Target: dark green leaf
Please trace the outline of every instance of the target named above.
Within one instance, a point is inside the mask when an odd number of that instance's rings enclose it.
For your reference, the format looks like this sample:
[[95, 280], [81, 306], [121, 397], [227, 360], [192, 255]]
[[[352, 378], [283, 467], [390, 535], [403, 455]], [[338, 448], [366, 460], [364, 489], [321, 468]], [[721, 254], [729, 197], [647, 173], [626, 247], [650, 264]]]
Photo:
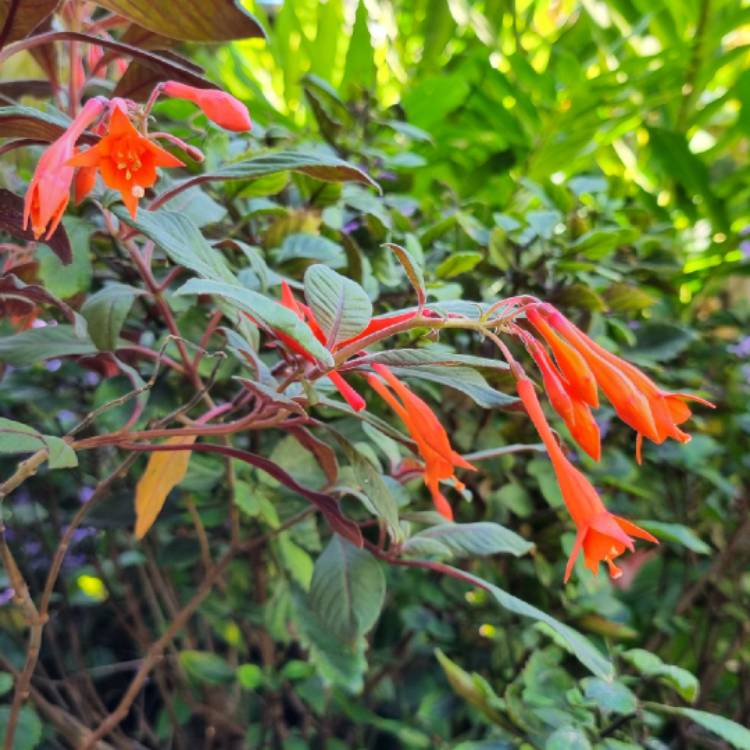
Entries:
[[322, 264], [314, 264], [307, 269], [304, 278], [304, 288], [306, 301], [312, 310], [316, 320], [330, 341], [332, 345], [341, 340], [353, 338], [363, 331], [372, 318], [372, 305], [366, 292], [355, 282], [339, 274]]
[[187, 295], [210, 294], [224, 298], [234, 307], [248, 314], [258, 321], [275, 330], [281, 331], [292, 338], [323, 364], [330, 367], [334, 364], [331, 354], [315, 337], [309, 327], [290, 310], [278, 303], [254, 291], [228, 283], [210, 280], [192, 279], [177, 290], [176, 295]]
[[115, 283], [105, 287], [87, 299], [80, 311], [87, 320], [89, 335], [99, 350], [106, 351], [112, 351], [116, 349], [120, 332], [134, 301], [135, 297], [143, 292], [133, 287], [123, 284]]
[[422, 541], [437, 542], [448, 550], [449, 555], [481, 556], [502, 553], [508, 553], [517, 557], [528, 553], [534, 546], [514, 532], [497, 523], [487, 522], [478, 522], [465, 524], [445, 523], [421, 531], [410, 538], [403, 546], [404, 553], [415, 555], [421, 554], [421, 546]]
[[381, 565], [370, 553], [351, 544], [338, 534], [334, 534], [325, 550], [316, 562], [309, 594], [310, 605], [322, 625], [335, 637], [346, 643], [353, 643], [370, 630], [379, 616], [385, 598], [385, 579]]
[[25, 367], [52, 358], [79, 355], [88, 355], [97, 353], [96, 347], [89, 337], [79, 337], [72, 326], [61, 324], [56, 326], [47, 326], [40, 328], [34, 328], [12, 336], [0, 338], [0, 362], [12, 365], [16, 367]]

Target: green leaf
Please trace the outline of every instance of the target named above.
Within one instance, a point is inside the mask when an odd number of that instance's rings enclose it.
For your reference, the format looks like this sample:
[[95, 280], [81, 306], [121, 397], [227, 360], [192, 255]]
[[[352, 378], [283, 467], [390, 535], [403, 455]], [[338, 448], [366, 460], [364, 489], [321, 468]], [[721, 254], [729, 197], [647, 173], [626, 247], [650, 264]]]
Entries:
[[465, 251], [466, 252], [453, 252], [439, 264], [435, 272], [439, 278], [452, 278], [473, 269], [483, 258], [482, 253]]
[[324, 683], [338, 686], [352, 693], [358, 693], [362, 690], [367, 663], [365, 655], [367, 642], [363, 635], [351, 642], [343, 642], [321, 623], [316, 614], [310, 607], [307, 599], [297, 594], [293, 599], [296, 625], [299, 631], [302, 644], [308, 648], [310, 659], [316, 667], [317, 672]]
[[77, 467], [78, 461], [76, 453], [65, 441], [58, 437], [43, 435], [27, 425], [0, 417], [0, 453], [13, 454], [33, 453], [42, 449], [47, 449], [48, 453], [47, 461], [51, 469]]
[[648, 708], [659, 712], [688, 718], [717, 735], [738, 750], [750, 750], [750, 730], [727, 718], [705, 711], [683, 707], [675, 707], [652, 703], [646, 703]]
[[312, 310], [316, 320], [333, 345], [339, 341], [355, 337], [365, 329], [372, 317], [372, 304], [366, 292], [355, 282], [339, 274], [322, 264], [314, 264], [306, 270], [304, 278], [304, 289], [306, 301]]
[[65, 264], [56, 252], [45, 246], [39, 247], [35, 254], [40, 264], [39, 277], [45, 288], [50, 292], [60, 298], [67, 298], [83, 292], [87, 292], [90, 287], [93, 271], [89, 247], [91, 234], [95, 228], [89, 223], [76, 217], [66, 216], [62, 223], [69, 239], [72, 251], [72, 262]]
[[333, 366], [333, 359], [330, 353], [315, 337], [309, 327], [290, 310], [257, 292], [233, 284], [210, 280], [192, 279], [175, 291], [175, 296], [188, 295], [209, 294], [219, 296], [227, 300], [236, 308], [251, 315], [255, 320], [263, 323], [270, 328], [284, 333], [292, 338], [323, 364], [329, 367]]
[[544, 750], [570, 750], [574, 748], [577, 750], [591, 750], [591, 745], [585, 733], [581, 730], [573, 726], [565, 726], [557, 729], [548, 737], [544, 745]]
[[226, 165], [213, 172], [201, 174], [178, 183], [170, 189], [169, 194], [176, 193], [188, 187], [210, 181], [225, 180], [252, 180], [271, 174], [287, 171], [298, 172], [324, 181], [335, 182], [358, 182], [380, 190], [379, 185], [362, 170], [332, 155], [322, 153], [297, 150], [288, 150], [266, 153]]
[[7, 672], [0, 672], [0, 696], [4, 695], [10, 691], [13, 686], [14, 682], [13, 676]]
[[308, 553], [300, 546], [293, 541], [289, 532], [282, 532], [278, 537], [278, 547], [283, 566], [300, 587], [301, 586], [305, 591], [309, 589], [313, 574], [314, 567], [312, 559]]
[[597, 228], [583, 234], [572, 244], [571, 251], [585, 255], [588, 259], [597, 260], [608, 255], [620, 246], [632, 243], [640, 235], [636, 229], [615, 227], [613, 228]]
[[440, 649], [435, 649], [435, 655], [443, 670], [454, 692], [476, 708], [491, 721], [503, 725], [504, 702], [494, 691], [484, 678], [476, 672], [469, 673], [447, 657]]
[[656, 678], [661, 682], [672, 687], [686, 701], [693, 702], [697, 699], [699, 691], [699, 683], [696, 677], [689, 671], [677, 666], [666, 664], [655, 654], [639, 648], [626, 651], [621, 655], [624, 659], [643, 675]]
[[484, 408], [506, 408], [516, 403], [518, 399], [492, 388], [481, 374], [471, 367], [455, 366], [451, 367], [435, 366], [423, 366], [421, 367], [393, 367], [394, 373], [399, 377], [403, 378], [408, 377], [427, 380], [449, 387], [463, 393], [471, 398], [475, 403]]
[[353, 83], [364, 89], [374, 90], [376, 81], [376, 69], [374, 59], [374, 51], [368, 25], [368, 13], [365, 3], [360, 0], [357, 5], [354, 25], [351, 32], [341, 85], [343, 91]]
[[408, 250], [394, 243], [385, 243], [385, 247], [392, 250], [399, 260], [407, 276], [415, 291], [417, 297], [418, 307], [423, 307], [426, 301], [426, 294], [425, 283], [422, 269], [416, 260]]
[[440, 346], [428, 346], [418, 349], [405, 348], [372, 353], [362, 358], [362, 363], [379, 363], [394, 367], [418, 368], [423, 367], [442, 367], [446, 368], [467, 366], [472, 367], [482, 367], [497, 370], [509, 370], [508, 364], [502, 360], [462, 354], [453, 353]]
[[529, 618], [545, 624], [559, 637], [559, 641], [583, 664], [595, 675], [606, 680], [611, 680], [614, 676], [614, 669], [612, 663], [601, 654], [588, 639], [569, 626], [562, 623], [543, 611], [478, 577], [461, 570], [444, 566], [456, 572], [462, 580], [488, 592], [502, 608], [521, 616]]
[[215, 685], [225, 684], [234, 681], [235, 673], [231, 666], [220, 656], [211, 652], [194, 650], [186, 650], [179, 653], [179, 664], [191, 678], [200, 683]]
[[236, 672], [238, 681], [243, 688], [247, 690], [257, 690], [265, 681], [265, 677], [261, 668], [255, 664], [248, 663], [239, 665]]
[[99, 349], [103, 351], [111, 351], [116, 350], [120, 332], [134, 301], [135, 297], [144, 292], [133, 287], [124, 284], [114, 283], [105, 287], [87, 299], [81, 309], [81, 313], [87, 319], [89, 335]]
[[73, 327], [65, 324], [29, 329], [16, 335], [0, 338], [0, 362], [17, 367], [24, 367], [52, 358], [79, 355], [89, 355], [97, 353], [96, 347], [89, 337], [84, 338], [77, 336]]
[[585, 697], [596, 704], [604, 712], [624, 715], [636, 712], [638, 705], [638, 700], [634, 693], [626, 686], [619, 682], [610, 682], [594, 677], [588, 677], [581, 681]]
[[672, 324], [655, 322], [643, 325], [636, 331], [636, 345], [624, 351], [625, 357], [660, 362], [672, 360], [687, 349], [696, 338], [696, 334], [692, 331]]
[[300, 259], [311, 260], [324, 264], [332, 268], [337, 268], [346, 264], [346, 258], [343, 248], [337, 243], [323, 236], [298, 233], [294, 233], [285, 237], [280, 248], [274, 254], [275, 261], [280, 264], [292, 260]]
[[370, 510], [385, 521], [391, 538], [397, 542], [404, 538], [399, 523], [398, 509], [396, 500], [386, 484], [380, 471], [358, 450], [350, 444], [341, 440], [340, 445], [352, 467], [354, 477], [358, 483], [358, 487], [368, 500], [371, 507]]
[[692, 529], [681, 524], [661, 522], [657, 521], [645, 520], [637, 523], [648, 531], [656, 536], [662, 541], [670, 541], [681, 545], [698, 554], [705, 555], [711, 554], [712, 550], [710, 546], [700, 539]]
[[193, 271], [204, 278], [225, 282], [236, 283], [235, 278], [220, 252], [210, 246], [194, 223], [188, 217], [181, 214], [162, 209], [157, 212], [139, 211], [137, 220], [133, 220], [126, 208], [118, 205], [113, 208], [114, 213], [127, 224], [137, 229], [164, 250], [173, 262]]
[[[13, 742], [13, 750], [33, 750], [38, 747], [42, 739], [43, 727], [41, 720], [33, 708], [27, 706], [20, 709]], [[10, 711], [10, 706], [1, 706], [0, 711], [0, 746], [4, 742]]]
[[189, 10], [176, 8], [172, 0], [96, 0], [99, 4], [139, 25], [153, 32], [171, 39], [177, 39], [183, 41], [202, 41], [214, 42], [265, 36], [265, 32], [257, 20], [234, 0], [202, 0], [189, 6]]
[[316, 561], [309, 596], [310, 605], [322, 625], [335, 637], [346, 643], [352, 643], [369, 631], [375, 623], [383, 605], [385, 594], [385, 579], [381, 565], [370, 553], [351, 544], [338, 534], [334, 534], [325, 550]]
[[445, 548], [449, 555], [474, 555], [483, 556], [501, 553], [508, 553], [517, 557], [528, 553], [534, 546], [514, 532], [497, 523], [489, 522], [478, 522], [465, 524], [444, 523], [421, 531], [407, 540], [402, 549], [408, 555], [422, 554], [422, 542], [437, 543]]

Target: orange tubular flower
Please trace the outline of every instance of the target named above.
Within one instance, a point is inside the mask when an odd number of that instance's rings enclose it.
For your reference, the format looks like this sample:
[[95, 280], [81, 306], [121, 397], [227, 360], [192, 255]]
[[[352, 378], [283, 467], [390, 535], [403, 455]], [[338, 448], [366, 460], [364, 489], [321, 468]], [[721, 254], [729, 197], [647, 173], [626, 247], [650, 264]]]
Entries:
[[656, 443], [660, 444], [670, 437], [684, 444], [690, 440], [690, 436], [677, 427], [690, 417], [692, 413], [685, 401], [694, 401], [710, 408], [715, 408], [711, 402], [690, 394], [668, 392], [661, 389], [639, 369], [598, 345], [554, 308], [546, 308], [546, 312], [550, 325], [568, 339], [583, 355], [621, 419], [638, 432], [636, 456], [640, 464], [642, 440], [644, 436]]
[[98, 97], [88, 101], [66, 131], [44, 151], [37, 165], [25, 197], [24, 212], [24, 229], [30, 224], [35, 238], [39, 239], [46, 232], [45, 238], [49, 239], [57, 228], [69, 201], [70, 186], [74, 176], [74, 169], [68, 164], [75, 151], [75, 144], [88, 126], [100, 115], [104, 108], [105, 99]]
[[416, 444], [424, 463], [424, 481], [431, 493], [435, 507], [448, 520], [453, 520], [453, 513], [450, 505], [440, 490], [439, 481], [452, 479], [457, 489], [462, 490], [464, 485], [456, 479], [454, 470], [458, 467], [475, 470], [474, 466], [453, 450], [446, 432], [429, 406], [385, 366], [380, 364], [374, 364], [372, 369], [386, 381], [395, 394], [376, 376], [368, 374], [368, 381], [372, 388], [384, 399], [404, 423]]
[[198, 88], [174, 81], [167, 81], [162, 86], [162, 90], [167, 96], [189, 100], [198, 105], [208, 118], [225, 129], [239, 132], [250, 131], [252, 127], [252, 122], [247, 107], [233, 96], [223, 91], [215, 89], [204, 89]]
[[157, 174], [156, 167], [175, 167], [184, 166], [183, 162], [138, 132], [129, 120], [127, 115], [120, 106], [115, 105], [112, 110], [108, 134], [93, 147], [71, 158], [67, 163], [68, 167], [97, 168], [107, 186], [120, 192], [123, 201], [133, 218], [136, 219], [138, 202], [148, 188], [156, 182]]
[[538, 366], [542, 375], [545, 390], [554, 409], [565, 422], [578, 445], [597, 462], [601, 456], [601, 445], [599, 428], [592, 416], [589, 406], [581, 399], [569, 393], [570, 387], [566, 380], [562, 377], [555, 367], [546, 351], [537, 341], [530, 337], [524, 337], [527, 348]]
[[600, 562], [606, 562], [612, 578], [619, 578], [623, 573], [613, 561], [627, 549], [632, 552], [634, 548], [633, 536], [658, 544], [658, 540], [646, 531], [627, 520], [611, 513], [607, 510], [598, 494], [587, 478], [569, 462], [555, 438], [547, 422], [535, 392], [533, 382], [522, 376], [516, 383], [518, 394], [536, 429], [543, 441], [550, 457], [567, 508], [578, 529], [573, 549], [566, 565], [564, 581], [569, 581], [575, 561], [582, 549], [586, 566], [597, 576]]
[[560, 368], [567, 382], [567, 390], [576, 397], [594, 408], [599, 407], [596, 378], [583, 357], [570, 344], [555, 333], [536, 308], [532, 307], [527, 310], [527, 319], [534, 325], [550, 347]]

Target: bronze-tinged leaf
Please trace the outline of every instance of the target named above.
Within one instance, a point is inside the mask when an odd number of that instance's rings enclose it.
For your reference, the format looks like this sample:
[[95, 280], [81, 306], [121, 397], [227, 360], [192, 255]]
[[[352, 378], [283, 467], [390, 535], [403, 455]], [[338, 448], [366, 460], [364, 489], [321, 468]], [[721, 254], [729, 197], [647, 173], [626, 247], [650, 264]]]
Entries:
[[6, 44], [26, 37], [54, 12], [60, 0], [0, 0], [0, 49]]
[[[191, 456], [191, 451], [174, 451], [154, 452], [150, 457], [144, 473], [139, 480], [136, 487], [135, 504], [136, 519], [135, 532], [136, 539], [142, 539], [152, 526], [162, 509], [168, 495], [185, 477]], [[164, 441], [166, 445], [185, 445], [195, 443], [196, 436], [181, 437], [177, 436]]]
[[[31, 139], [36, 141], [49, 142], [56, 140], [67, 128], [71, 122], [66, 118], [49, 112], [43, 112], [33, 108], [18, 105], [0, 108], [0, 138], [12, 138]], [[85, 134], [79, 140], [90, 143], [95, 137], [89, 134]]]
[[[48, 44], [33, 47], [28, 51], [40, 67], [53, 89], [59, 85], [59, 71], [58, 50], [54, 44]], [[52, 30], [52, 16], [50, 16], [33, 31], [35, 35]]]
[[28, 284], [15, 274], [23, 274], [29, 267], [32, 272], [36, 271], [37, 263], [31, 263], [14, 267], [13, 272], [0, 275], [0, 318], [5, 314], [16, 315], [27, 313], [38, 304], [48, 304], [58, 307], [74, 326], [77, 322], [76, 314], [71, 307], [50, 293], [43, 287], [37, 284]]
[[137, 24], [131, 23], [126, 29], [120, 37], [121, 42], [144, 49], [153, 50], [163, 50], [174, 46], [175, 41], [165, 36], [156, 33]]
[[146, 101], [157, 83], [169, 80], [176, 80], [190, 85], [197, 86], [196, 77], [203, 82], [198, 88], [215, 88], [215, 84], [206, 79], [201, 78], [202, 69], [183, 56], [169, 50], [162, 50], [158, 53], [162, 58], [171, 60], [183, 68], [190, 71], [189, 75], [185, 75], [179, 70], [158, 69], [154, 67], [147, 67], [137, 60], [132, 61], [116, 85], [113, 95], [138, 101]]
[[0, 82], [0, 96], [10, 99], [17, 99], [23, 96], [32, 96], [36, 98], [43, 99], [49, 98], [52, 93], [52, 88], [49, 80], [35, 79], [23, 79], [19, 80], [4, 81]]
[[264, 37], [265, 33], [258, 21], [233, 0], [205, 0], [177, 3], [173, 0], [98, 0], [99, 4], [137, 24], [149, 30], [167, 37], [184, 41], [212, 41], [216, 42], [253, 37]]
[[[4, 189], [0, 189], [0, 230], [9, 234], [15, 238], [26, 241], [34, 241], [33, 231], [23, 229], [23, 214], [24, 202], [22, 198]], [[44, 241], [64, 264], [68, 266], [72, 261], [72, 251], [67, 234], [62, 224], [60, 224], [50, 239]]]
[[[105, 38], [89, 34], [69, 31], [52, 31], [37, 35], [33, 38], [38, 47], [45, 46], [60, 41], [77, 41], [87, 44], [95, 44], [108, 50], [121, 57], [128, 57], [138, 60], [142, 65], [167, 77], [177, 80], [202, 88], [209, 87], [213, 85], [199, 74], [200, 69], [192, 63], [186, 64], [183, 59], [170, 55], [154, 52], [131, 45]], [[10, 55], [29, 42], [19, 42], [20, 47], [12, 49], [9, 47], [5, 54]], [[0, 135], [6, 135], [3, 129], [0, 129]]]

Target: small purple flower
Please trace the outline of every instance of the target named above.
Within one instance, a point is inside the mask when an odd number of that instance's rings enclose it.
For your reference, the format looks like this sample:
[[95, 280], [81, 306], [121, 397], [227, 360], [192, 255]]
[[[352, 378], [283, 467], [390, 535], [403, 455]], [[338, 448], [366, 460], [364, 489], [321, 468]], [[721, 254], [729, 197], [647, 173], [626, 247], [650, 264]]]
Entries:
[[87, 557], [82, 554], [69, 554], [64, 558], [63, 563], [63, 568], [66, 570], [70, 570], [82, 567], [84, 565], [87, 563]]
[[0, 606], [3, 606], [9, 603], [15, 597], [15, 592], [13, 588], [7, 588], [0, 592]]
[[750, 336], [745, 336], [736, 343], [728, 347], [728, 351], [740, 358], [744, 359], [750, 357]]
[[77, 419], [75, 413], [70, 410], [66, 409], [62, 409], [56, 414], [58, 421], [64, 424], [72, 422]]
[[343, 227], [343, 231], [348, 234], [349, 234], [357, 230], [361, 225], [360, 219], [358, 217], [347, 222]]
[[87, 503], [90, 500], [94, 493], [94, 488], [89, 486], [82, 486], [78, 493], [78, 498], [80, 503], [83, 504]]
[[632, 320], [633, 321], [628, 321], [627, 326], [630, 330], [636, 330], [640, 329], [641, 325], [642, 324], [638, 321]]
[[83, 377], [84, 384], [91, 387], [94, 387], [98, 385], [101, 379], [99, 375], [95, 372], [91, 371], [87, 371]]
[[90, 537], [95, 535], [97, 531], [95, 527], [91, 526], [76, 528], [73, 533], [72, 540], [74, 544], [80, 543], [82, 541]]
[[750, 241], [745, 240], [739, 244], [739, 248], [741, 252], [744, 259], [750, 259]]
[[51, 359], [46, 362], [45, 368], [50, 372], [55, 372], [61, 368], [63, 362], [59, 359]]

